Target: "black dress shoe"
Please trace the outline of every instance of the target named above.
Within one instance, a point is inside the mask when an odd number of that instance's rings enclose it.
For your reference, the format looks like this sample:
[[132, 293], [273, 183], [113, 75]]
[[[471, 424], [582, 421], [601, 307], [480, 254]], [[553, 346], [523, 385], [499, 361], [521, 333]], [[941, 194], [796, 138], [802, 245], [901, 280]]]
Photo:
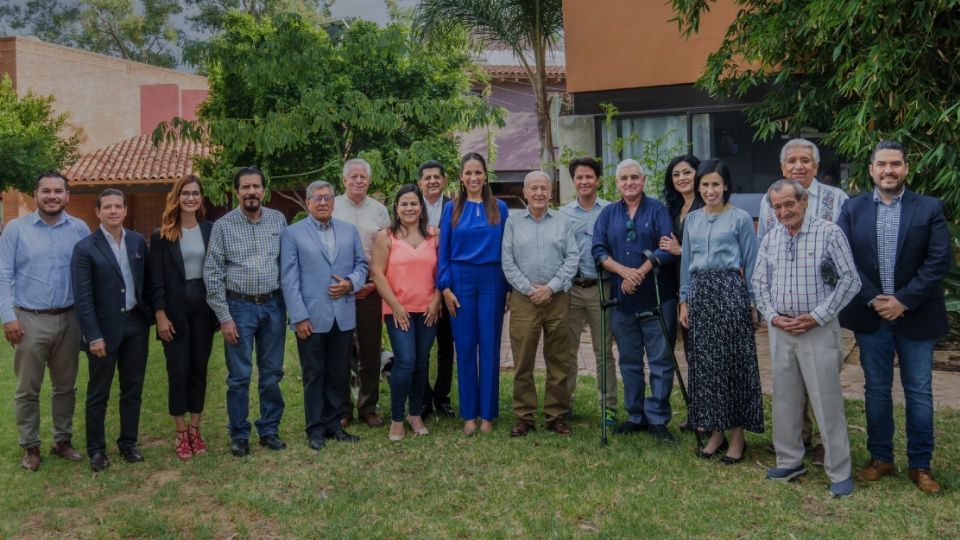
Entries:
[[350, 434], [343, 430], [340, 430], [335, 432], [328, 432], [325, 436], [326, 439], [334, 439], [340, 442], [346, 442], [351, 443], [360, 441], [360, 437]]
[[110, 461], [106, 454], [102, 452], [96, 452], [90, 459], [90, 465], [92, 470], [96, 472], [102, 471], [106, 469], [110, 466]]
[[266, 447], [268, 449], [277, 451], [282, 450], [286, 448], [286, 444], [275, 433], [270, 435], [264, 435], [260, 437], [259, 442], [260, 446]]
[[325, 437], [321, 435], [322, 436], [317, 436], [310, 439], [308, 444], [311, 449], [318, 451], [324, 448], [325, 444]]
[[456, 416], [456, 413], [452, 406], [448, 403], [443, 403], [436, 407], [437, 414], [444, 417], [453, 418]]
[[737, 464], [743, 461], [745, 457], [747, 449], [747, 444], [748, 443], [744, 442], [743, 448], [740, 456], [735, 458], [727, 455], [721, 456], [720, 462], [727, 465], [732, 465]]
[[641, 432], [647, 430], [647, 426], [643, 424], [632, 422], [628, 420], [623, 422], [616, 427], [614, 431], [615, 434], [632, 434]]
[[668, 443], [672, 443], [676, 440], [674, 436], [665, 425], [649, 425], [647, 429], [648, 433], [662, 442]]
[[140, 451], [135, 447], [125, 449], [121, 449], [120, 452], [124, 460], [130, 463], [136, 463], [144, 461], [144, 457]]
[[433, 406], [428, 404], [423, 404], [420, 416], [422, 420], [426, 420], [429, 416], [433, 414], [434, 410]]
[[231, 441], [230, 449], [231, 454], [237, 457], [246, 457], [250, 452], [249, 443], [247, 439], [239, 439]]

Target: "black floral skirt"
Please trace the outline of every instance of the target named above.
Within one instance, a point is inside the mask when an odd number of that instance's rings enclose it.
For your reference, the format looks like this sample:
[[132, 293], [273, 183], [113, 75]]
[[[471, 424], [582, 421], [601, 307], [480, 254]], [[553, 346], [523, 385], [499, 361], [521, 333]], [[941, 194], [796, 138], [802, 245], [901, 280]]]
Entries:
[[748, 431], [759, 433], [764, 432], [764, 416], [754, 330], [751, 318], [751, 307], [746, 286], [737, 269], [692, 272], [687, 302], [689, 329], [688, 373], [690, 389], [689, 421], [691, 425], [710, 430], [722, 431], [743, 426]]

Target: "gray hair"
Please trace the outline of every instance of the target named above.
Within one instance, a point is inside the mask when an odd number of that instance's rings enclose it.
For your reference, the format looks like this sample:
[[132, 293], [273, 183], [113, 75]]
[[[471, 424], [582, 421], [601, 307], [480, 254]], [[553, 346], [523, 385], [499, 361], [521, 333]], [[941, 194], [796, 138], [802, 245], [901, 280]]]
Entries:
[[362, 165], [365, 167], [368, 179], [372, 174], [372, 169], [370, 164], [366, 160], [359, 158], [354, 158], [345, 162], [343, 169], [342, 175], [343, 179], [347, 177], [350, 168], [355, 165]]
[[797, 180], [783, 178], [773, 183], [769, 188], [765, 196], [768, 204], [772, 205], [771, 194], [775, 192], [779, 193], [779, 192], [788, 187], [793, 189], [794, 195], [797, 201], [800, 201], [807, 198], [808, 194], [806, 189]]
[[531, 182], [539, 177], [541, 177], [547, 181], [548, 187], [552, 188], [551, 181], [550, 177], [543, 171], [539, 170], [535, 170], [528, 173], [524, 178], [523, 185], [525, 189], [529, 184]]
[[620, 170], [626, 167], [634, 166], [638, 168], [641, 175], [646, 176], [646, 172], [645, 172], [643, 167], [637, 160], [628, 158], [623, 160], [619, 162], [615, 170], [615, 176], [619, 177]]
[[782, 148], [780, 154], [780, 162], [781, 164], [785, 162], [787, 150], [792, 147], [799, 147], [811, 149], [815, 163], [820, 164], [820, 153], [818, 147], [812, 142], [803, 138], [795, 138], [788, 141]]
[[324, 189], [329, 189], [333, 195], [336, 195], [335, 189], [333, 187], [329, 182], [321, 180], [315, 180], [308, 185], [306, 189], [306, 194], [307, 198], [312, 197], [315, 192]]

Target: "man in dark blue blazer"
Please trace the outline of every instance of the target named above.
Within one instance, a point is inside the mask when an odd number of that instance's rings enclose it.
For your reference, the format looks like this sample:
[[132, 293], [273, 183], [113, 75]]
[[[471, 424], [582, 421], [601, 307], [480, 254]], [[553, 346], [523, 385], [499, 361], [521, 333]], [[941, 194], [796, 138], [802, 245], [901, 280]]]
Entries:
[[845, 203], [838, 222], [849, 241], [862, 283], [861, 291], [840, 315], [841, 325], [855, 332], [865, 379], [865, 397], [868, 443], [871, 459], [857, 477], [862, 481], [872, 482], [895, 472], [893, 448], [894, 427], [891, 392], [894, 374], [894, 353], [899, 359], [900, 376], [906, 400], [906, 427], [909, 476], [922, 492], [939, 493], [941, 489], [929, 470], [934, 446], [932, 388], [932, 353], [936, 340], [948, 330], [942, 282], [951, 265], [951, 246], [942, 204], [938, 199], [920, 195], [904, 188], [909, 169], [904, 148], [898, 141], [880, 141], [871, 155], [870, 173], [876, 188]]
[[91, 467], [94, 471], [102, 471], [111, 465], [106, 453], [104, 420], [115, 370], [119, 373], [120, 391], [120, 433], [117, 444], [122, 457], [130, 463], [143, 461], [143, 456], [137, 448], [138, 428], [148, 348], [148, 332], [153, 320], [147, 273], [147, 247], [143, 236], [122, 226], [127, 212], [124, 194], [117, 189], [107, 188], [98, 196], [95, 210], [101, 224], [92, 234], [75, 245], [71, 265], [71, 274], [77, 315], [80, 323], [82, 338], [81, 345], [89, 358], [89, 377], [86, 400], [86, 438]]

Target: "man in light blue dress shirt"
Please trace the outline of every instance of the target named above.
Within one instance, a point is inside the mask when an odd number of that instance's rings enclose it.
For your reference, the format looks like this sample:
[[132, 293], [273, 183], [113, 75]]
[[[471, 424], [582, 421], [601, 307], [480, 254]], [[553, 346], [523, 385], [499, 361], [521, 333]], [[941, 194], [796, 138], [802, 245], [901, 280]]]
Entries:
[[[568, 373], [567, 378], [571, 399], [575, 392], [579, 365], [578, 358], [580, 339], [585, 323], [589, 325], [592, 345], [598, 371], [604, 347], [606, 351], [605, 395], [607, 416], [604, 420], [610, 426], [616, 425], [617, 388], [616, 364], [612, 351], [613, 338], [611, 328], [607, 326], [605, 336], [601, 335], [601, 312], [598, 290], [599, 284], [595, 261], [591, 253], [594, 226], [601, 211], [609, 202], [597, 196], [603, 169], [597, 160], [587, 157], [573, 160], [569, 165], [569, 172], [577, 192], [577, 199], [560, 208], [559, 212], [569, 219], [580, 251], [579, 266], [570, 290], [570, 308], [568, 318], [570, 338]], [[597, 371], [597, 390], [603, 395], [602, 380]], [[604, 295], [609, 298], [609, 285]]]
[[39, 398], [45, 371], [49, 368], [52, 390], [53, 446], [50, 452], [75, 462], [83, 457], [71, 444], [79, 355], [80, 325], [73, 311], [73, 291], [71, 285], [69, 267], [74, 245], [90, 233], [88, 226], [81, 220], [67, 214], [64, 209], [69, 199], [68, 180], [60, 172], [45, 172], [38, 177], [34, 193], [38, 210], [28, 215], [12, 220], [0, 237], [0, 314], [6, 339], [15, 349], [13, 369], [17, 380], [14, 402], [14, 410], [19, 436], [19, 443], [25, 452], [20, 466], [28, 470], [36, 470], [40, 467], [39, 435], [40, 413]]

